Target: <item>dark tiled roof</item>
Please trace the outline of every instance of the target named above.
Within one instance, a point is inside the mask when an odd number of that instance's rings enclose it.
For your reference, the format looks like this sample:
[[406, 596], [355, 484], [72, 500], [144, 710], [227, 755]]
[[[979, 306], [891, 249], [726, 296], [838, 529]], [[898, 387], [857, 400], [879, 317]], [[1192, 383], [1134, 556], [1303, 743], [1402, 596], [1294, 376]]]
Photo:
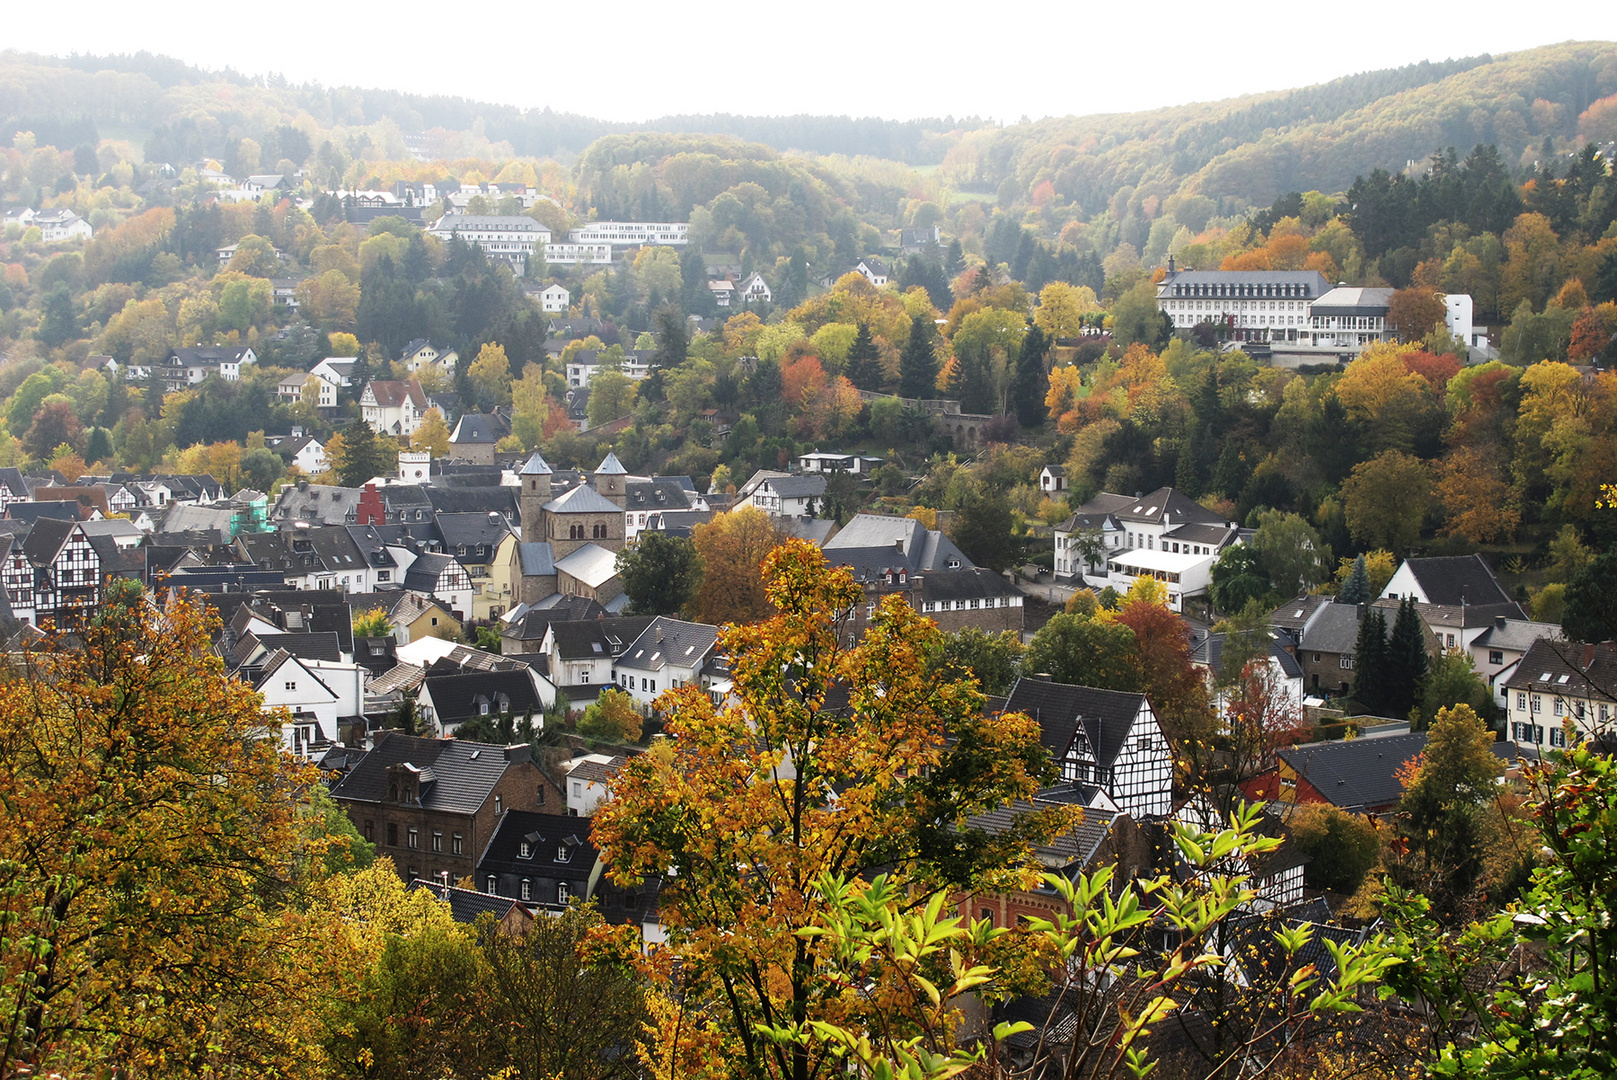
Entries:
[[[586, 882], [591, 875], [598, 852], [590, 840], [590, 822], [588, 818], [546, 814], [529, 811], [512, 810], [503, 815], [478, 863], [479, 876], [488, 873], [543, 873], [549, 877], [563, 877]], [[557, 857], [562, 848], [567, 848], [565, 862]], [[529, 855], [525, 858], [522, 854], [524, 842], [528, 845]]]
[[332, 791], [335, 798], [363, 802], [382, 803], [388, 796], [388, 771], [391, 766], [409, 764], [420, 770], [431, 769], [432, 781], [423, 781], [420, 805], [427, 810], [466, 814], [474, 813], [487, 802], [500, 779], [513, 762], [529, 760], [527, 746], [506, 748], [450, 739], [426, 739], [388, 731], [383, 733], [372, 751], [364, 757]]
[[467, 546], [469, 557], [477, 546], [485, 547], [487, 556], [492, 557], [494, 548], [512, 531], [506, 520], [500, 513], [472, 513], [442, 513], [438, 515], [438, 527], [446, 548], [453, 553], [462, 545]]
[[427, 553], [418, 556], [407, 571], [404, 582], [407, 589], [430, 593], [435, 592], [440, 575], [447, 569], [459, 565], [454, 558], [445, 554]]
[[626, 509], [631, 512], [687, 510], [690, 506], [689, 493], [675, 480], [658, 478], [649, 481], [628, 483], [625, 487]]
[[649, 615], [617, 618], [589, 619], [552, 623], [558, 657], [562, 659], [590, 659], [620, 655], [654, 621]]
[[71, 536], [77, 529], [76, 520], [66, 520], [42, 516], [34, 522], [22, 546], [24, 554], [35, 567], [48, 566], [56, 557]]
[[486, 702], [490, 716], [505, 713], [518, 717], [540, 713], [544, 708], [537, 696], [531, 679], [525, 671], [479, 671], [439, 675], [428, 672], [425, 681], [425, 690], [429, 694], [440, 723], [457, 724], [482, 714], [482, 707]]
[[478, 413], [467, 413], [462, 415], [450, 437], [450, 442], [455, 445], [492, 444], [497, 442], [508, 433], [501, 417]]
[[1146, 702], [1146, 696], [1064, 684], [1024, 677], [1018, 679], [1007, 699], [1006, 711], [1025, 713], [1040, 724], [1042, 745], [1058, 760], [1067, 753], [1081, 725], [1086, 739], [1098, 764], [1109, 767], [1120, 753], [1139, 710]]
[[1399, 768], [1424, 750], [1428, 735], [1422, 732], [1396, 736], [1357, 739], [1287, 748], [1277, 752], [1279, 757], [1332, 804], [1344, 809], [1373, 811], [1398, 803], [1404, 789], [1396, 774]]
[[[1302, 651], [1351, 655], [1355, 652], [1360, 624], [1358, 605], [1329, 603], [1320, 607], [1304, 628], [1299, 647]], [[1389, 641], [1395, 619], [1385, 618], [1386, 631]]]
[[1456, 606], [1463, 604], [1471, 605], [1514, 604], [1480, 554], [1464, 556], [1415, 558], [1406, 560], [1405, 566], [1412, 572], [1429, 603]]
[[457, 923], [470, 924], [483, 914], [491, 914], [497, 919], [504, 919], [513, 909], [522, 907], [518, 902], [509, 898], [420, 879], [413, 879], [407, 887], [411, 890], [428, 890], [449, 905], [452, 917]]
[[440, 487], [434, 486], [426, 489], [431, 506], [438, 513], [498, 513], [509, 519], [514, 519], [519, 514], [515, 487], [481, 485], [477, 486]]
[[1617, 700], [1617, 648], [1609, 644], [1597, 645], [1567, 642], [1542, 638], [1533, 642], [1517, 666], [1515, 672], [1504, 684], [1507, 689], [1531, 690], [1574, 698], [1601, 700]]
[[268, 650], [282, 650], [292, 656], [302, 659], [336, 662], [342, 662], [341, 644], [336, 633], [328, 632], [276, 633], [267, 632], [251, 635]]
[[983, 568], [931, 571], [921, 576], [923, 600], [951, 601], [962, 599], [993, 598], [1018, 595], [1018, 591], [1014, 588], [999, 574]]
[[543, 639], [548, 628], [554, 623], [599, 619], [606, 616], [605, 609], [592, 598], [579, 596], [556, 594], [562, 598], [555, 604], [546, 608], [531, 608], [510, 622], [502, 632], [504, 638], [525, 641], [539, 641]]
[[671, 662], [684, 667], [699, 668], [716, 643], [718, 627], [659, 616], [643, 631], [618, 660], [618, 664], [631, 666], [638, 670], [658, 671]]

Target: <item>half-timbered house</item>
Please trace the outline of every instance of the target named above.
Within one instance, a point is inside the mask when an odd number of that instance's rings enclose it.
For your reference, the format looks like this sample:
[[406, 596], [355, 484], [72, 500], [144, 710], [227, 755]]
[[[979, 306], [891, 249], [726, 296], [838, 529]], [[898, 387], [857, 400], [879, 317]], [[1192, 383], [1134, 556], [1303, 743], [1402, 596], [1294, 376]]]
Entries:
[[1092, 784], [1106, 792], [1121, 811], [1138, 820], [1166, 815], [1171, 811], [1173, 767], [1172, 753], [1148, 699], [1142, 694], [1131, 694], [1023, 677], [1013, 687], [1004, 711], [1025, 713], [1040, 725], [1041, 741], [1052, 756], [1066, 781]]
[[[32, 573], [33, 622], [37, 625], [74, 623], [92, 614], [99, 603], [101, 592], [101, 568], [99, 556], [77, 521], [42, 517], [34, 523], [21, 548]], [[25, 617], [17, 604], [13, 608], [19, 618]]]

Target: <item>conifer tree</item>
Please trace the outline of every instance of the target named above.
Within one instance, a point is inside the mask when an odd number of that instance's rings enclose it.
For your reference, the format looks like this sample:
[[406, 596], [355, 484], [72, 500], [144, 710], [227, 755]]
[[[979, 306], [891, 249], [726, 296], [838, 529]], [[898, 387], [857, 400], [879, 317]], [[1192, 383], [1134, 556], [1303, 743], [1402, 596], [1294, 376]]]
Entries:
[[899, 395], [903, 397], [921, 399], [935, 397], [937, 363], [933, 340], [934, 328], [932, 321], [927, 316], [918, 314], [913, 318], [910, 336], [901, 356]]
[[1380, 713], [1386, 702], [1386, 675], [1387, 653], [1385, 618], [1379, 610], [1371, 609], [1360, 618], [1358, 635], [1355, 647], [1355, 661], [1356, 677], [1353, 688], [1353, 695], [1363, 710], [1373, 713]]
[[1360, 554], [1355, 560], [1351, 573], [1339, 591], [1337, 602], [1342, 603], [1360, 604], [1370, 602], [1370, 582], [1364, 555]]
[[880, 391], [885, 380], [885, 374], [881, 368], [879, 351], [874, 343], [867, 323], [861, 322], [858, 326], [856, 336], [846, 358], [846, 376], [859, 390]]
[[1015, 410], [1019, 421], [1025, 429], [1038, 426], [1045, 419], [1044, 396], [1049, 384], [1045, 364], [1049, 341], [1041, 329], [1029, 318], [1028, 329], [1020, 347], [1013, 393]]
[[1428, 662], [1422, 624], [1413, 599], [1407, 597], [1401, 602], [1387, 649], [1385, 695], [1390, 715], [1405, 717], [1420, 697], [1427, 676]]

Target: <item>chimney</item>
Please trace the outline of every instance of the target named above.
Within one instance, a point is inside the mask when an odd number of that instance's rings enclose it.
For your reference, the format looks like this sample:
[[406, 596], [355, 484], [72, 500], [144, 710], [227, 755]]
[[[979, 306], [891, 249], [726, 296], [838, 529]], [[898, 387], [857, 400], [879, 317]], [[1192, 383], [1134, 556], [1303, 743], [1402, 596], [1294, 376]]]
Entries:
[[1361, 623], [1365, 618], [1368, 612], [1368, 604], [1360, 602], [1357, 606], [1357, 618]]
[[1507, 617], [1502, 615], [1495, 618], [1495, 628], [1502, 631], [1506, 628]]
[[904, 551], [904, 540], [902, 536], [895, 538], [895, 551], [901, 555]]

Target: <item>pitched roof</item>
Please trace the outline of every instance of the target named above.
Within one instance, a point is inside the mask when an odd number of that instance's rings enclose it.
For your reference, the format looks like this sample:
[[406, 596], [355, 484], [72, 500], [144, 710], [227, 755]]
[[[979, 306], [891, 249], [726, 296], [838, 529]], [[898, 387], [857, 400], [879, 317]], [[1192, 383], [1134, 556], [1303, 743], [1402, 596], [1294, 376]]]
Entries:
[[691, 506], [690, 494], [676, 479], [654, 478], [648, 481], [631, 482], [625, 485], [626, 509], [632, 512], [685, 510]]
[[1481, 554], [1463, 556], [1434, 557], [1406, 559], [1404, 565], [1413, 575], [1429, 603], [1454, 606], [1469, 605], [1514, 604], [1513, 600], [1500, 584]]
[[1004, 597], [1020, 595], [1000, 574], [987, 569], [974, 567], [969, 569], [928, 571], [921, 576], [921, 596], [924, 601], [946, 601]]
[[437, 525], [447, 549], [454, 550], [464, 545], [471, 549], [480, 546], [489, 548], [489, 555], [512, 531], [504, 516], [496, 512], [468, 512], [464, 513], [441, 513], [437, 515]]
[[545, 505], [544, 509], [549, 513], [622, 513], [622, 508], [587, 484], [581, 484]]
[[488, 714], [509, 713], [517, 717], [540, 713], [544, 708], [534, 689], [532, 680], [525, 670], [489, 670], [459, 671], [447, 674], [436, 674], [429, 667], [424, 680], [424, 686], [441, 723], [453, 724], [463, 722], [483, 713], [483, 705], [488, 704]]
[[1540, 638], [1532, 643], [1512, 674], [1504, 683], [1506, 689], [1531, 690], [1566, 697], [1617, 701], [1617, 648], [1610, 644], [1593, 645]]
[[1018, 679], [1007, 699], [1005, 711], [1026, 713], [1040, 725], [1042, 744], [1058, 759], [1067, 753], [1080, 729], [1098, 764], [1109, 767], [1120, 752], [1142, 706], [1148, 705], [1144, 695], [1125, 693], [1022, 677]]
[[299, 659], [327, 661], [340, 664], [343, 660], [341, 646], [337, 633], [330, 631], [319, 632], [285, 632], [281, 633], [265, 632], [248, 635], [269, 651], [281, 650]]
[[593, 543], [587, 543], [556, 562], [555, 567], [558, 574], [564, 573], [591, 588], [597, 588], [616, 575], [617, 553]]
[[1403, 787], [1395, 774], [1402, 765], [1420, 754], [1426, 745], [1427, 732], [1404, 735], [1357, 739], [1290, 747], [1277, 751], [1277, 756], [1310, 784], [1327, 800], [1340, 808], [1373, 811], [1395, 804], [1402, 796]]
[[[1305, 624], [1300, 640], [1299, 648], [1304, 651], [1348, 655], [1354, 654], [1360, 627], [1360, 605], [1330, 603], [1319, 606]], [[1394, 619], [1385, 619], [1387, 636], [1390, 641]]]
[[449, 438], [452, 445], [476, 445], [497, 443], [505, 434], [503, 423], [499, 417], [478, 413], [466, 413], [461, 416]]
[[1473, 646], [1497, 649], [1506, 649], [1525, 652], [1533, 643], [1542, 638], [1561, 640], [1564, 636], [1561, 628], [1558, 624], [1499, 617], [1492, 626], [1482, 632], [1473, 642]]
[[551, 576], [556, 573], [556, 569], [552, 546], [549, 542], [521, 542], [518, 546], [518, 556], [521, 575], [526, 577], [535, 576]]
[[550, 475], [554, 472], [537, 449], [529, 458], [520, 471], [519, 475], [527, 476]]
[[759, 488], [767, 486], [782, 498], [812, 498], [822, 495], [825, 491], [827, 483], [826, 475], [819, 473], [795, 474], [767, 479]]
[[642, 632], [617, 661], [618, 666], [631, 666], [638, 670], [657, 671], [671, 663], [690, 668], [699, 668], [716, 644], [718, 626], [688, 622], [660, 615]]
[[514, 909], [526, 910], [517, 900], [506, 897], [417, 878], [411, 880], [407, 887], [410, 891], [421, 890], [429, 891], [449, 905], [451, 915], [455, 922], [465, 924], [474, 923], [482, 914], [491, 914], [498, 920], [502, 920]]
[[556, 655], [562, 660], [589, 660], [620, 655], [644, 630], [654, 620], [647, 615], [613, 618], [596, 618], [552, 622], [551, 627]]
[[426, 397], [418, 381], [412, 380], [372, 380], [366, 387], [380, 408], [399, 408], [409, 399], [419, 411], [428, 408]]
[[426, 810], [466, 814], [474, 813], [487, 802], [500, 779], [513, 763], [530, 760], [527, 745], [506, 748], [450, 739], [419, 738], [384, 730], [372, 751], [364, 757], [332, 791], [333, 798], [364, 802], [382, 803], [388, 796], [388, 771], [391, 766], [410, 765], [419, 770], [431, 770], [431, 780], [423, 778], [419, 805]]
[[41, 517], [35, 521], [22, 547], [24, 553], [32, 564], [37, 567], [49, 566], [77, 528], [76, 520]]
[[418, 556], [406, 572], [404, 584], [406, 589], [432, 593], [436, 590], [440, 575], [446, 570], [460, 565], [452, 556], [439, 553], [426, 553]]

